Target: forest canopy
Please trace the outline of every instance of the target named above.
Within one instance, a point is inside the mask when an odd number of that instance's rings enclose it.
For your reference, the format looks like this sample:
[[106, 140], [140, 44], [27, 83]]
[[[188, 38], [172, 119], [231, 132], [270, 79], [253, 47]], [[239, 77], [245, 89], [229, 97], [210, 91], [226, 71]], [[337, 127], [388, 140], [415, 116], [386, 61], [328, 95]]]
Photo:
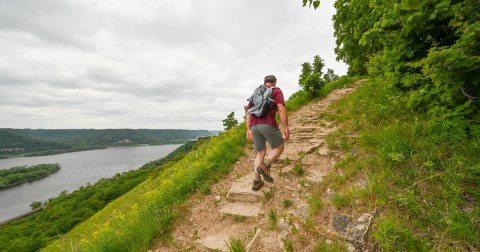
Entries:
[[[404, 95], [388, 97], [392, 103], [402, 104], [412, 111], [428, 114], [432, 119], [429, 126], [429, 131], [441, 135], [448, 135], [455, 139], [473, 138], [480, 139], [480, 117], [479, 111], [480, 87], [480, 6], [476, 0], [427, 0], [423, 1], [415, 0], [337, 0], [335, 3], [336, 13], [333, 17], [337, 59], [346, 62], [349, 67], [349, 75], [369, 75], [369, 77], [383, 77], [391, 88], [401, 91]], [[316, 8], [320, 7], [320, 1], [303, 0], [303, 4]]]
[[0, 189], [2, 189], [22, 184], [23, 183], [35, 180], [41, 178], [45, 177], [60, 170], [60, 166], [57, 162], [57, 164], [42, 164], [34, 165], [29, 167], [25, 166], [20, 166], [14, 167], [7, 169], [0, 170]]

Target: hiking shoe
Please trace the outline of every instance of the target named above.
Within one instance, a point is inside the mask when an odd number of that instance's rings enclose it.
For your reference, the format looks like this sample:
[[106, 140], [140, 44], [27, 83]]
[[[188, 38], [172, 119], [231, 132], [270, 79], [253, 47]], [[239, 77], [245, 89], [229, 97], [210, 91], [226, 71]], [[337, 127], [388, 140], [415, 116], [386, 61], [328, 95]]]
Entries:
[[257, 171], [261, 174], [264, 179], [265, 180], [269, 182], [273, 182], [273, 178], [270, 175], [270, 167], [269, 167], [264, 163], [262, 163], [258, 168], [257, 166]]
[[260, 189], [264, 184], [264, 182], [260, 179], [261, 180], [256, 180], [254, 179], [253, 181], [252, 190], [256, 191]]

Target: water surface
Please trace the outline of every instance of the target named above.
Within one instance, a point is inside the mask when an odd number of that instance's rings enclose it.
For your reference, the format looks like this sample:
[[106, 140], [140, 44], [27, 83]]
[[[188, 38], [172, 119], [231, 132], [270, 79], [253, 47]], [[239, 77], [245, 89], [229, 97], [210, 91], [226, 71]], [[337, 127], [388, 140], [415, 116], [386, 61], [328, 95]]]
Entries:
[[86, 184], [87, 182], [94, 183], [101, 178], [111, 177], [118, 173], [138, 168], [142, 165], [148, 162], [165, 156], [181, 145], [173, 144], [171, 145], [128, 147], [123, 147], [67, 153], [54, 155], [33, 157], [20, 157], [5, 159], [0, 159], [0, 169], [6, 169], [16, 166], [41, 164], [46, 163], [57, 163], [61, 164], [61, 169], [57, 172], [47, 177], [17, 186], [2, 190], [0, 190], [0, 222], [30, 210], [29, 205], [34, 201], [44, 201], [56, 196], [61, 192], [65, 190], [71, 192]]

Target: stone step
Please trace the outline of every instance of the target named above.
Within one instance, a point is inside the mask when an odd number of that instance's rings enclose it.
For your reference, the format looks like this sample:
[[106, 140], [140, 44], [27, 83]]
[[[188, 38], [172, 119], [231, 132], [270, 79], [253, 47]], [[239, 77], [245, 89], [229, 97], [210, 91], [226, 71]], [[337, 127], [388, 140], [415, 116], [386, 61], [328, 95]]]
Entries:
[[307, 132], [309, 133], [303, 132], [294, 132], [293, 136], [294, 134], [294, 136], [305, 137], [311, 137], [317, 135], [313, 132]]
[[221, 213], [226, 214], [239, 216], [250, 217], [257, 217], [261, 210], [262, 204], [261, 202], [230, 202], [232, 203], [228, 203], [223, 207], [220, 210]]
[[[247, 230], [239, 226], [233, 226], [227, 231], [223, 230], [208, 234], [203, 237], [195, 242], [204, 248], [199, 251], [229, 251], [227, 244], [229, 241], [230, 237], [242, 238], [246, 236], [245, 235]], [[261, 230], [257, 229], [252, 239], [246, 241], [246, 252], [254, 252], [258, 246], [260, 235]], [[197, 249], [194, 251], [198, 251]]]
[[301, 142], [306, 142], [305, 140], [309, 140], [307, 142], [313, 139], [315, 138], [312, 136], [292, 136], [292, 139], [295, 140], [301, 140]]
[[322, 119], [310, 118], [303, 118], [303, 121], [306, 122], [317, 122], [321, 120]]
[[310, 133], [298, 132], [299, 133], [295, 132], [294, 133], [292, 136], [309, 137], [322, 137], [328, 134], [329, 133], [323, 132], [314, 132]]
[[[264, 198], [264, 194], [260, 191], [252, 191], [252, 183], [254, 179], [253, 170], [252, 173], [237, 180], [233, 183], [227, 195], [227, 199], [231, 201], [250, 202], [262, 202]], [[266, 182], [262, 189], [264, 190], [269, 188], [270, 184]]]
[[313, 144], [312, 144], [302, 149], [303, 152], [307, 154], [309, 154], [313, 152], [319, 148], [319, 147], [323, 145], [323, 143], [321, 142]]
[[322, 182], [327, 175], [327, 173], [323, 171], [319, 170], [318, 170], [313, 169], [308, 171], [308, 175], [306, 176], [306, 180], [311, 182], [314, 183], [318, 183]]
[[205, 237], [201, 239], [196, 241], [199, 245], [203, 246], [206, 249], [210, 251], [210, 250], [226, 252], [229, 251], [226, 243], [229, 239], [229, 235], [225, 232], [219, 232], [221, 233], [212, 234]]
[[291, 132], [295, 132], [299, 133], [301, 132], [305, 133], [309, 132], [313, 132], [319, 128], [317, 127], [309, 127], [306, 126], [302, 127], [295, 127], [291, 129], [293, 131]]

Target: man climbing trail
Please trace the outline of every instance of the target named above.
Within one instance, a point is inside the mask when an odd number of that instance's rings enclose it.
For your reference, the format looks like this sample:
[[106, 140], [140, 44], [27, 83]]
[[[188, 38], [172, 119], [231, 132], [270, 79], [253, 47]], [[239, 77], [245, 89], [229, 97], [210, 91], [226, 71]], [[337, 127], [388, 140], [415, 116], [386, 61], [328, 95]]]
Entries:
[[[288, 121], [283, 93], [280, 89], [276, 87], [276, 77], [272, 75], [267, 75], [264, 80], [264, 84], [256, 89], [252, 96], [248, 100], [246, 119], [247, 135], [246, 137], [254, 142], [254, 147], [257, 153], [254, 163], [254, 172], [255, 176], [251, 190], [259, 190], [264, 184], [262, 178], [269, 182], [273, 182], [273, 178], [270, 175], [270, 166], [282, 153], [284, 149], [284, 141], [276, 120], [276, 113], [278, 111], [285, 135], [285, 140], [289, 140], [289, 134]], [[272, 149], [266, 159], [266, 144], [267, 140]]]

